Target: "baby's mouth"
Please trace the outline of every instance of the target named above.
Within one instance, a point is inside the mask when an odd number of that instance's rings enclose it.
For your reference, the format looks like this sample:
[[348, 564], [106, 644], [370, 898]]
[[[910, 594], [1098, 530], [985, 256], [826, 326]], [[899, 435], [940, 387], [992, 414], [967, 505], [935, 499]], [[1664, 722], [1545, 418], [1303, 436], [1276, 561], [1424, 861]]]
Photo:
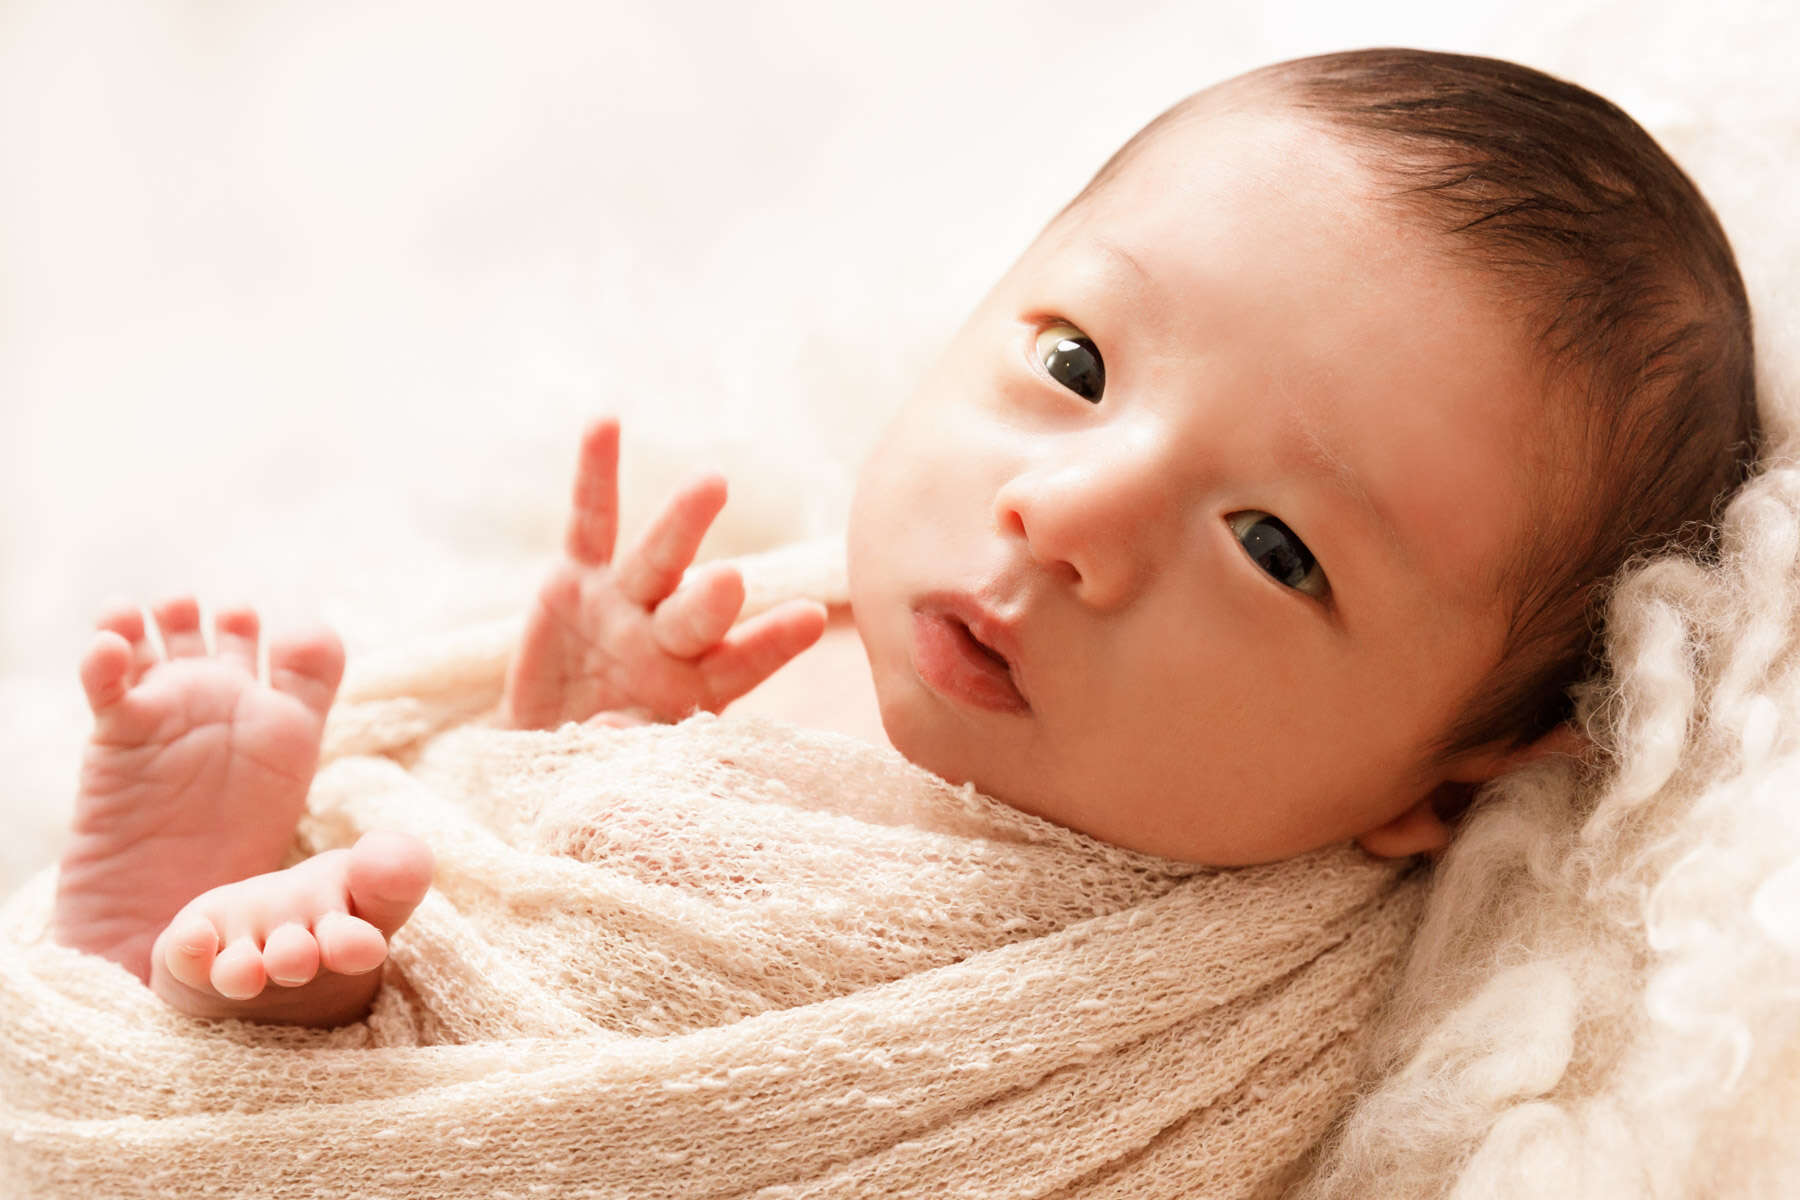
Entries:
[[928, 685], [946, 696], [981, 707], [1012, 713], [1028, 712], [1030, 707], [1008, 657], [975, 634], [977, 624], [1003, 638], [1010, 632], [982, 611], [966, 616], [954, 610], [974, 608], [965, 597], [949, 596], [942, 600], [929, 601], [914, 610], [911, 644], [912, 665]]
[[953, 622], [975, 648], [991, 660], [1010, 673], [1010, 663], [1004, 656], [982, 642], [973, 633], [966, 624], [952, 617]]

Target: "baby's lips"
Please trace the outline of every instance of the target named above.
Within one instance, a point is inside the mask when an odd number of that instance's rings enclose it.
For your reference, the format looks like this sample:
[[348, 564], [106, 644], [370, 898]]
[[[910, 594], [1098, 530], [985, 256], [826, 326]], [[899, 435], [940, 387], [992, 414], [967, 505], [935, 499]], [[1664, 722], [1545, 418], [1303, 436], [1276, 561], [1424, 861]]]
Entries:
[[1031, 693], [1021, 675], [1022, 644], [1019, 632], [1021, 622], [1017, 618], [1000, 615], [1003, 606], [993, 604], [970, 592], [939, 591], [924, 596], [916, 606], [919, 610], [940, 612], [960, 622], [978, 644], [1005, 665], [1014, 685], [1029, 706]]

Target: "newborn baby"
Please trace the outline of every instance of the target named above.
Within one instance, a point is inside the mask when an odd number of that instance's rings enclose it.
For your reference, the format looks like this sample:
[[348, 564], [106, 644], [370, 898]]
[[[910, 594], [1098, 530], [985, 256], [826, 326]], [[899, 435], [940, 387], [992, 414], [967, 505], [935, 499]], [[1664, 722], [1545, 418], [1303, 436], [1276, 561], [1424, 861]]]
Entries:
[[[564, 560], [545, 583], [511, 666], [500, 718], [519, 728], [674, 720], [728, 706], [880, 738], [915, 764], [1050, 821], [1132, 850], [1221, 867], [1270, 862], [1351, 838], [1382, 857], [1436, 852], [1474, 788], [1545, 753], [1579, 753], [1568, 691], [1593, 666], [1603, 582], [1633, 553], [1672, 545], [1705, 551], [1704, 524], [1756, 447], [1748, 307], [1727, 242], [1701, 196], [1642, 130], [1598, 96], [1509, 63], [1406, 51], [1370, 51], [1280, 63], [1190, 97], [1139, 132], [1047, 227], [980, 304], [861, 468], [848, 531], [849, 612], [797, 600], [734, 627], [745, 589], [732, 565], [689, 566], [726, 493], [716, 474], [682, 488], [634, 548], [615, 557], [618, 422], [599, 420], [583, 437]], [[383, 832], [278, 871], [304, 806], [344, 653], [324, 629], [270, 640], [267, 680], [257, 678], [258, 616], [243, 607], [218, 612], [210, 651], [191, 596], [154, 608], [167, 657], [156, 656], [134, 606], [108, 609], [79, 670], [95, 718], [53, 920], [59, 941], [121, 962], [175, 1007], [194, 1014], [336, 1025], [368, 1010], [390, 938], [429, 889], [433, 856], [417, 839]], [[825, 690], [831, 712], [800, 702]]]

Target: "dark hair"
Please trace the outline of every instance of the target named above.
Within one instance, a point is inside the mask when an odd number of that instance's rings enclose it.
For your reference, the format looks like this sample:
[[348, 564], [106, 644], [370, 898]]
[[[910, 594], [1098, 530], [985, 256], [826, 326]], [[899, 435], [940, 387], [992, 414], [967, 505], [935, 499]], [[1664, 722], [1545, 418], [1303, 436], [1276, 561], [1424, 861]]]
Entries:
[[[1446, 234], [1445, 252], [1495, 279], [1534, 335], [1549, 395], [1567, 395], [1572, 403], [1545, 412], [1579, 460], [1567, 480], [1540, 480], [1538, 511], [1498, 583], [1514, 601], [1502, 662], [1470, 695], [1434, 748], [1440, 761], [1488, 745], [1523, 746], [1570, 717], [1572, 687], [1600, 664], [1604, 588], [1637, 555], [1677, 551], [1708, 559], [1716, 550], [1717, 509], [1748, 474], [1759, 446], [1750, 308], [1729, 241], [1703, 196], [1651, 136], [1619, 108], [1587, 90], [1526, 67], [1489, 58], [1401, 49], [1374, 49], [1289, 60], [1228, 82], [1318, 121], [1347, 145], [1409, 214]], [[1127, 141], [1064, 212], [1079, 206], [1157, 135], [1214, 93], [1208, 90], [1179, 102]]]

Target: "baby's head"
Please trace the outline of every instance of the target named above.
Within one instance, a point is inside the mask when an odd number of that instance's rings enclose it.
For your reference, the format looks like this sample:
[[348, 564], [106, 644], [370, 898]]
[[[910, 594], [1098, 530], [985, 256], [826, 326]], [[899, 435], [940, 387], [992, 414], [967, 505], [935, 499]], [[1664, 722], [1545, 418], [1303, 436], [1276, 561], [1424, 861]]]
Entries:
[[[1646, 133], [1605, 100], [1521, 66], [1477, 58], [1383, 49], [1280, 63], [1190, 97], [1145, 127], [1046, 228], [973, 313], [865, 463], [851, 514], [850, 592], [890, 740], [912, 761], [1053, 821], [1130, 848], [1222, 866], [1274, 860], [1354, 836], [1375, 854], [1430, 852], [1449, 840], [1446, 814], [1482, 782], [1547, 752], [1576, 750], [1568, 689], [1593, 667], [1603, 586], [1632, 553], [1674, 546], [1704, 551], [1716, 505], [1743, 478], [1757, 442], [1749, 310], [1730, 247], [1705, 201]], [[947, 594], [964, 593], [995, 622], [1016, 690], [965, 662]]]

